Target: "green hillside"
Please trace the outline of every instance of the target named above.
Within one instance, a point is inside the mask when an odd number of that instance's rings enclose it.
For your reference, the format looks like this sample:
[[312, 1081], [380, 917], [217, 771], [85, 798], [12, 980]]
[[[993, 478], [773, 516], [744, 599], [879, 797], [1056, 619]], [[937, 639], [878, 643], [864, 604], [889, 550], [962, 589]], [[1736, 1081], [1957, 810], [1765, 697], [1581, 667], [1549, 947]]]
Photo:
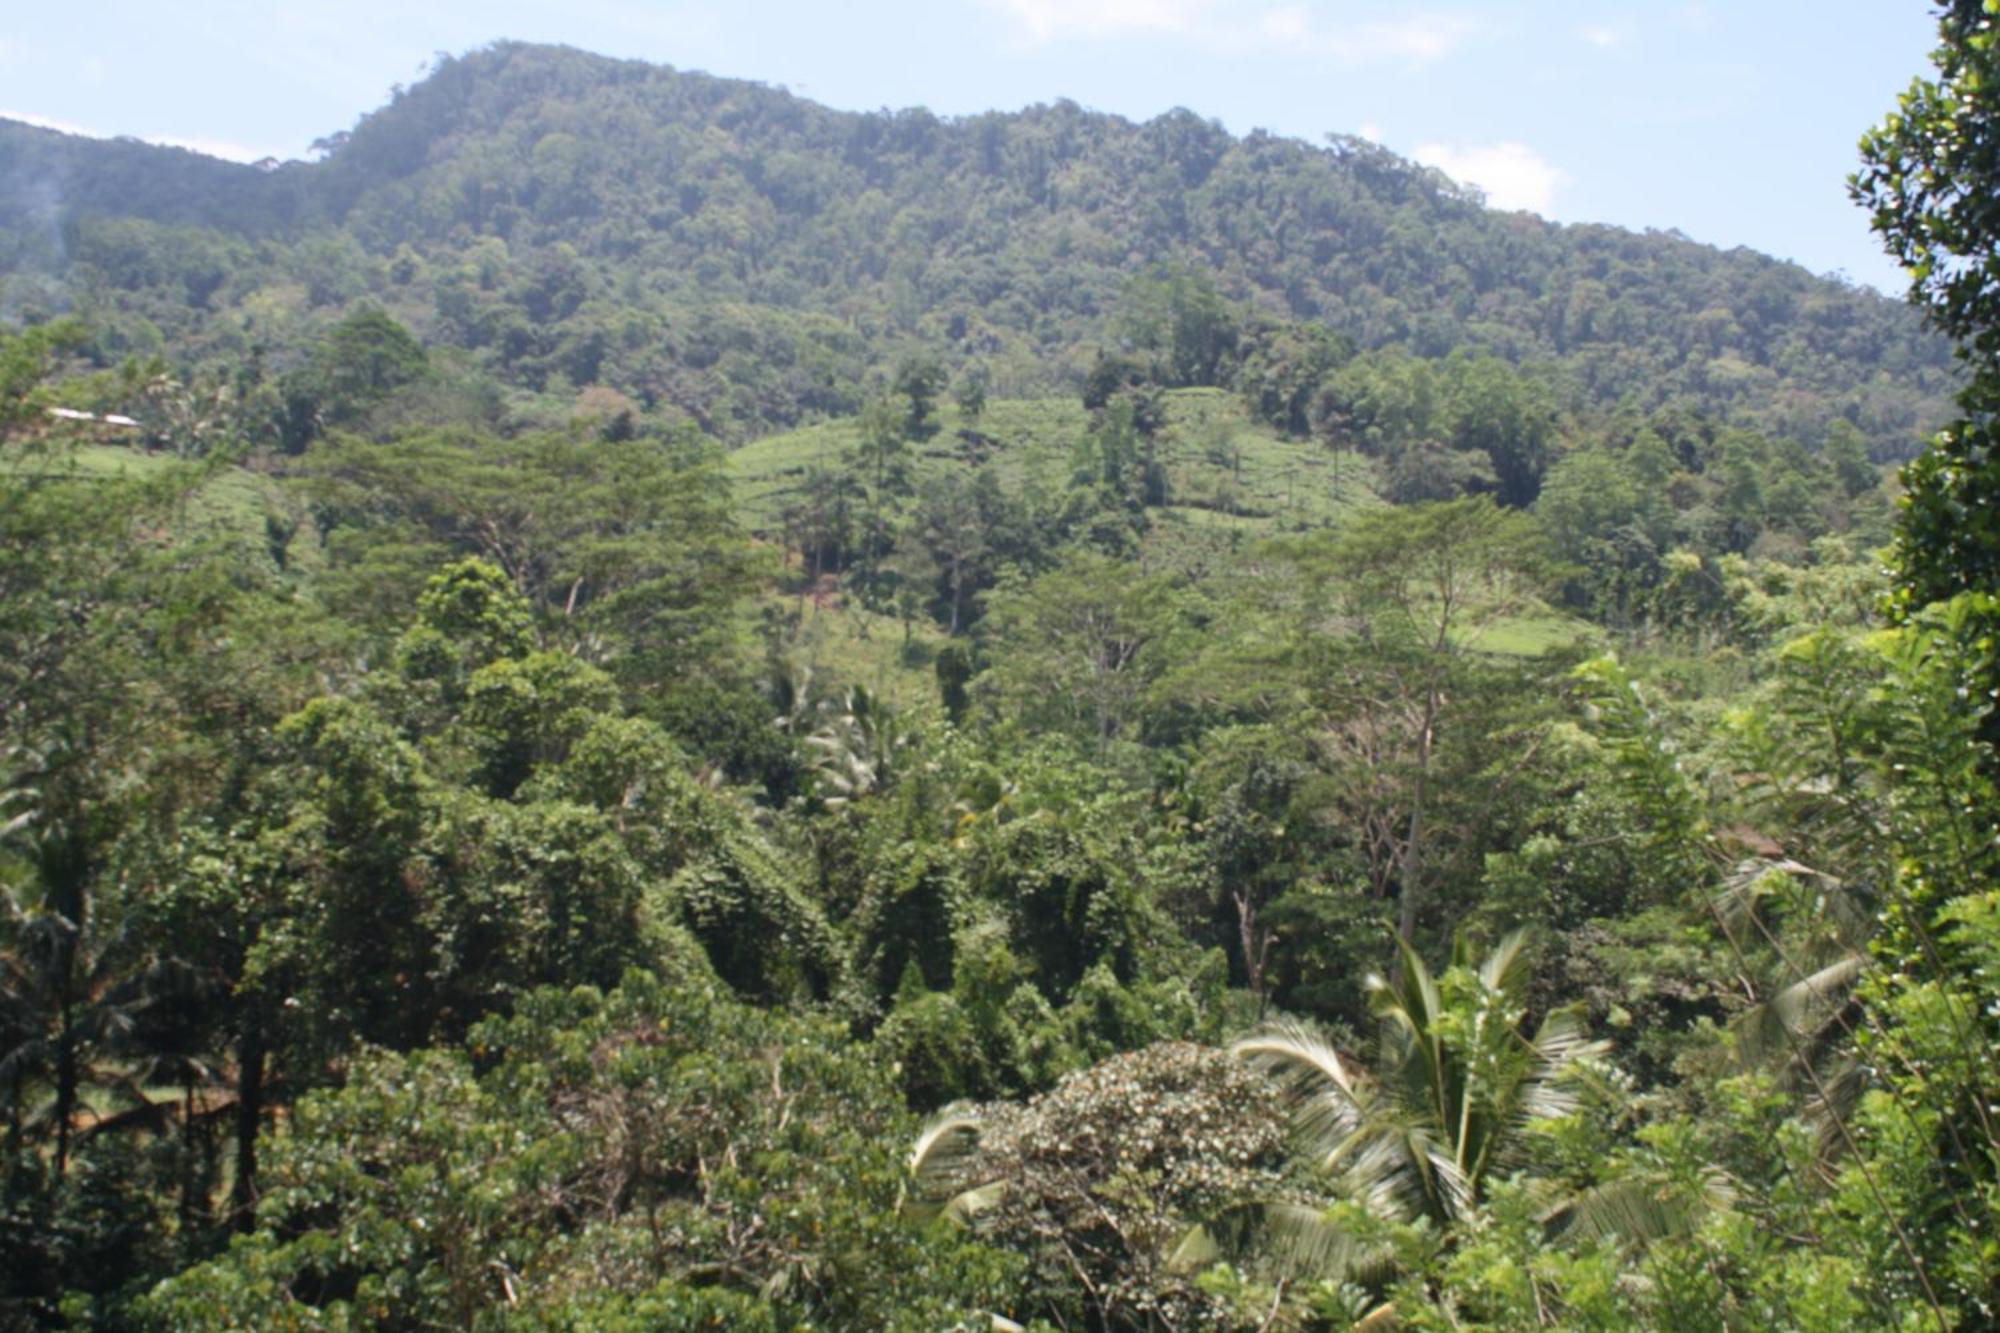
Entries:
[[324, 159], [265, 172], [130, 143], [103, 144], [0, 124], [0, 309], [88, 314], [99, 358], [167, 350], [181, 364], [257, 353], [272, 370], [292, 366], [343, 311], [364, 300], [387, 308], [434, 346], [462, 349], [485, 376], [562, 398], [597, 383], [731, 439], [858, 408], [880, 368], [916, 351], [988, 370], [1006, 397], [1065, 392], [1088, 370], [1091, 350], [1147, 336], [1128, 284], [1168, 264], [1209, 275], [1232, 312], [1232, 343], [1180, 382], [1226, 384], [1260, 369], [1274, 328], [1318, 324], [1366, 351], [1396, 346], [1430, 359], [1461, 349], [1552, 368], [1592, 410], [1688, 408], [1739, 425], [1815, 443], [1836, 418], [1855, 422], [1879, 457], [1905, 457], [1942, 413], [1952, 380], [1945, 347], [1902, 305], [1746, 251], [1722, 252], [1675, 237], [1496, 213], [1441, 176], [1356, 139], [1316, 146], [1259, 133], [1239, 138], [1185, 110], [1140, 125], [1065, 103], [947, 121], [920, 110], [860, 115], [832, 111], [773, 88], [556, 48], [505, 43], [452, 59], [330, 141]]
[[[1163, 519], [1192, 528], [1262, 537], [1286, 530], [1337, 525], [1343, 513], [1380, 504], [1371, 460], [1351, 452], [1343, 457], [1314, 440], [1285, 439], [1267, 425], [1253, 421], [1240, 401], [1215, 389], [1188, 389], [1166, 394], [1166, 423], [1155, 448], [1169, 480]], [[940, 433], [915, 451], [914, 470], [919, 477], [954, 468], [991, 468], [1011, 490], [1030, 485], [1054, 493], [1070, 483], [1088, 426], [1088, 414], [1071, 400], [996, 400], [972, 423], [947, 408]], [[762, 438], [731, 451], [724, 462], [744, 521], [758, 532], [776, 532], [786, 507], [799, 503], [805, 478], [815, 469], [839, 468], [855, 452], [863, 433], [856, 420], [843, 419]]]
[[[1215, 389], [1186, 389], [1165, 394], [1165, 421], [1153, 446], [1167, 478], [1164, 502], [1149, 507], [1137, 555], [1144, 568], [1174, 571], [1198, 580], [1230, 569], [1262, 541], [1288, 533], [1339, 528], [1346, 515], [1380, 508], [1373, 460], [1350, 451], [1344, 457], [1313, 441], [1286, 439], [1250, 416], [1241, 400]], [[911, 449], [908, 490], [920, 491], [925, 480], [990, 472], [1006, 493], [1058, 496], [1091, 466], [1090, 415], [1072, 400], [1000, 400], [988, 403], [975, 419], [947, 407], [938, 434]], [[930, 672], [941, 635], [928, 617], [913, 631], [883, 609], [870, 610], [852, 588], [830, 579], [815, 594], [800, 576], [799, 658], [830, 680], [863, 685], [906, 701], [927, 697], [935, 688]], [[856, 459], [865, 427], [852, 418], [761, 438], [729, 452], [723, 460], [740, 520], [753, 535], [782, 544], [789, 522], [812, 503], [812, 476], [866, 471]], [[1560, 639], [1533, 637], [1535, 648]]]
[[239, 466], [194, 462], [120, 445], [86, 444], [76, 447], [0, 456], [0, 471], [31, 485], [98, 484], [107, 488], [150, 487], [171, 498], [170, 524], [178, 539], [201, 544], [259, 566], [309, 572], [322, 560], [318, 534], [300, 497], [277, 479]]

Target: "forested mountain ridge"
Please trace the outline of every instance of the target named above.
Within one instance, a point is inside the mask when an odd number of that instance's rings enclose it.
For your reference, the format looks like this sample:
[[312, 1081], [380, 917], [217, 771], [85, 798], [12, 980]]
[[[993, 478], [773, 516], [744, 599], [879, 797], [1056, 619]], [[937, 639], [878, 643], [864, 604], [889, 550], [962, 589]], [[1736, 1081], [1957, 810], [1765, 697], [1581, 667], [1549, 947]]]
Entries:
[[1904, 305], [1742, 249], [1724, 252], [1669, 234], [1559, 224], [1484, 208], [1477, 195], [1366, 141], [1336, 136], [1323, 148], [1258, 132], [1239, 138], [1185, 110], [1139, 124], [1067, 103], [946, 120], [921, 109], [860, 114], [830, 110], [775, 88], [552, 47], [503, 43], [453, 59], [326, 144], [323, 160], [260, 170], [122, 140], [103, 144], [0, 123], [0, 223], [9, 313], [85, 312], [106, 358], [172, 345], [182, 357], [261, 350], [283, 364], [356, 300], [381, 302], [431, 344], [464, 348], [501, 381], [534, 389], [606, 383], [650, 407], [675, 406], [727, 438], [858, 407], [869, 371], [915, 350], [990, 367], [998, 391], [1025, 396], [1070, 389], [1087, 371], [1092, 348], [1130, 334], [1129, 280], [1174, 264], [1210, 275], [1242, 325], [1319, 323], [1364, 349], [1398, 346], [1428, 358], [1462, 348], [1555, 368], [1578, 404], [1600, 410], [1679, 408], [1816, 445], [1836, 417], [1856, 423], [1879, 457], [1904, 457], [1941, 417], [1952, 380], [1946, 349]]

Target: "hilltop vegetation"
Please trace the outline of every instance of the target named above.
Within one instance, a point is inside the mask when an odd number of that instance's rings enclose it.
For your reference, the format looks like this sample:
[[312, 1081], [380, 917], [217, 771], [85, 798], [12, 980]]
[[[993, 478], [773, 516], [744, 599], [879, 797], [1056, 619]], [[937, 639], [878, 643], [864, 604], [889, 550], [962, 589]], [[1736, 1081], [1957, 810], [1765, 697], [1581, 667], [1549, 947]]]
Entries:
[[1211, 275], [1228, 319], [1213, 347], [1178, 368], [1182, 383], [1224, 384], [1287, 356], [1283, 328], [1318, 325], [1364, 351], [1395, 346], [1427, 359], [1463, 349], [1537, 367], [1591, 410], [1685, 408], [1734, 425], [1816, 442], [1837, 417], [1856, 423], [1878, 458], [1904, 458], [1942, 417], [1951, 382], [1946, 350], [1905, 307], [1746, 251], [1723, 253], [1678, 238], [1496, 213], [1440, 176], [1357, 139], [1316, 147], [1259, 133], [1240, 139], [1184, 110], [1138, 125], [1066, 103], [947, 121], [923, 111], [842, 114], [768, 87], [554, 48], [504, 43], [453, 59], [328, 143], [324, 159], [265, 172], [129, 143], [102, 144], [0, 125], [0, 216], [12, 254], [4, 311], [86, 314], [99, 357], [168, 351], [182, 369], [211, 358], [293, 365], [354, 301], [379, 302], [434, 346], [456, 348], [496, 383], [560, 395], [598, 383], [732, 439], [860, 406], [871, 374], [916, 351], [987, 368], [1006, 397], [1066, 392], [1088, 371], [1091, 346], [1112, 342], [1130, 279], [1171, 263]]
[[[0, 664], [0, 1326], [130, 1329], [1976, 1328], [1994, 1322], [2000, 935], [1990, 397], [1996, 373], [1984, 284], [1932, 294], [1966, 348], [1954, 369], [1911, 311], [1753, 255], [1489, 212], [1457, 187], [1365, 144], [1233, 139], [1185, 112], [1139, 127], [1068, 105], [966, 119], [834, 113], [765, 87], [505, 43], [441, 65], [311, 162], [241, 171], [184, 154], [0, 127]], [[1906, 195], [1968, 105], [1992, 117], [1995, 46], [1970, 0], [1946, 20], [1946, 86], [1870, 143], [1882, 227], [1936, 272], [1931, 209], [1989, 199], [1995, 174], [1960, 162], [1964, 192]], [[1962, 379], [1965, 417], [1900, 477], [1891, 470]]]

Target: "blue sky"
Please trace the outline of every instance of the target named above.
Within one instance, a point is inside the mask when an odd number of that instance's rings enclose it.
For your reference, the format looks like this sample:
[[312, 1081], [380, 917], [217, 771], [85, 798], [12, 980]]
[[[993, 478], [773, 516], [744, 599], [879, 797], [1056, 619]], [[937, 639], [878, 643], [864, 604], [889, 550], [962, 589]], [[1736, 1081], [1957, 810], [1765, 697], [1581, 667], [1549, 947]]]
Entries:
[[182, 0], [91, 0], [19, 6], [0, 28], [0, 114], [90, 132], [170, 140], [236, 157], [302, 156], [313, 139], [350, 125], [439, 51], [461, 52], [500, 37], [547, 41], [777, 84], [842, 109], [922, 105], [945, 115], [1065, 98], [1139, 119], [1182, 105], [1242, 133], [1256, 127], [1317, 141], [1326, 132], [1362, 133], [1483, 187], [1496, 204], [1529, 208], [1559, 220], [1679, 229], [1702, 241], [1756, 248], [1899, 293], [1903, 284], [1843, 192], [1858, 136], [1925, 65], [1933, 33], [1929, 7], [1918, 0], [1271, 0], [701, 0]]

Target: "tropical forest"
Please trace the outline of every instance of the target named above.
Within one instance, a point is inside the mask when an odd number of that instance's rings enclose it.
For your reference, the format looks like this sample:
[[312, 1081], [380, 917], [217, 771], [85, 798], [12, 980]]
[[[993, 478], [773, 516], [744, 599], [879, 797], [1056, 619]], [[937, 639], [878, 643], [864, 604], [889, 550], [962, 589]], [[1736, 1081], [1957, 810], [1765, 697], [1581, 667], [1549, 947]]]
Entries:
[[251, 164], [0, 119], [0, 1330], [1943, 1330], [2000, 1327], [2000, 46], [1993, 0], [1934, 4], [1935, 55], [1861, 136], [1845, 191], [1908, 283], [1894, 294], [1676, 232], [1544, 221], [1362, 137], [1235, 133], [1191, 110], [1139, 121], [1065, 101], [969, 116], [836, 110], [776, 86], [508, 40], [449, 55], [302, 160]]

